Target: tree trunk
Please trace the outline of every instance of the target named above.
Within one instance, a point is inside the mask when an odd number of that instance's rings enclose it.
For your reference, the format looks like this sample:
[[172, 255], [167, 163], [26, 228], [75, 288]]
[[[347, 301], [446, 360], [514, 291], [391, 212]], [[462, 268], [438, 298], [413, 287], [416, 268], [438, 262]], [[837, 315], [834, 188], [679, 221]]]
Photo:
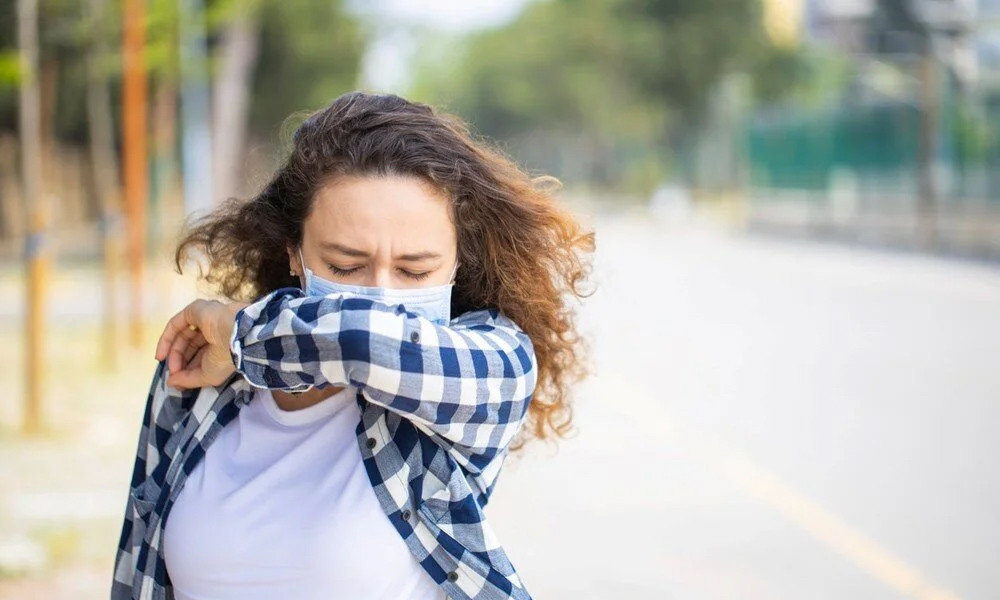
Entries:
[[227, 198], [244, 193], [243, 176], [243, 164], [252, 80], [258, 56], [259, 35], [258, 16], [248, 11], [240, 13], [224, 30], [220, 44], [220, 66], [215, 81], [213, 99], [213, 192], [215, 203]]

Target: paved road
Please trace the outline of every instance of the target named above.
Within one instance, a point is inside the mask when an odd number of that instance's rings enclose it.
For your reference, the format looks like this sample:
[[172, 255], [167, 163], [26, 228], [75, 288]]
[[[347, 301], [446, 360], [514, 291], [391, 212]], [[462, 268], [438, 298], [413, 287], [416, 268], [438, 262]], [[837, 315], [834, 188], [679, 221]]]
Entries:
[[592, 337], [598, 374], [580, 389], [576, 410], [577, 436], [553, 448], [535, 444], [525, 457], [508, 462], [490, 507], [491, 522], [532, 592], [543, 599], [624, 598], [737, 599], [1000, 598], [1000, 476], [992, 463], [1000, 448], [995, 429], [1000, 420], [1000, 268], [906, 254], [670, 228], [644, 218], [624, 216], [597, 220], [598, 256], [595, 272], [598, 292], [585, 302], [581, 325]]
[[[598, 218], [597, 293], [584, 303], [581, 325], [592, 340], [597, 375], [580, 388], [575, 412], [578, 435], [554, 448], [536, 443], [525, 456], [508, 461], [489, 509], [491, 523], [538, 600], [617, 599], [980, 599], [1000, 597], [1000, 477], [991, 463], [1000, 446], [993, 431], [1000, 418], [1000, 268], [902, 254], [718, 234], [698, 229], [672, 229], [633, 214]], [[129, 468], [151, 357], [128, 355], [114, 394], [105, 396], [109, 379], [95, 370], [99, 273], [74, 272], [77, 283], [64, 277], [53, 284], [62, 293], [52, 305], [54, 373], [49, 417], [72, 439], [42, 441], [26, 447], [14, 438], [0, 440], [0, 559], [21, 530], [69, 531], [54, 547], [74, 543], [87, 561], [25, 582], [0, 580], [0, 598], [105, 597], [112, 548], [120, 525], [122, 474]], [[11, 344], [0, 354], [12, 368], [0, 376], [11, 398], [20, 398], [20, 347]], [[171, 284], [146, 299], [171, 314], [191, 293]], [[72, 514], [52, 514], [52, 492], [76, 493]], [[16, 309], [0, 310], [0, 331], [17, 334]], [[14, 423], [11, 403], [4, 403], [0, 423]], [[71, 334], [82, 319], [92, 328]]]

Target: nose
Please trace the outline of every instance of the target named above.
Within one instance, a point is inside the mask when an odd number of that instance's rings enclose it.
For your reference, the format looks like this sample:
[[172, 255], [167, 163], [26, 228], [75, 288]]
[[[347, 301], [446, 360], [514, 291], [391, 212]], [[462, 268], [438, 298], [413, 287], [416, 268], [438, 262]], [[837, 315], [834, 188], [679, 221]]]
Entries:
[[372, 274], [371, 279], [372, 280], [365, 285], [383, 287], [393, 287], [393, 283], [391, 279], [391, 271], [389, 267], [374, 267], [371, 272]]

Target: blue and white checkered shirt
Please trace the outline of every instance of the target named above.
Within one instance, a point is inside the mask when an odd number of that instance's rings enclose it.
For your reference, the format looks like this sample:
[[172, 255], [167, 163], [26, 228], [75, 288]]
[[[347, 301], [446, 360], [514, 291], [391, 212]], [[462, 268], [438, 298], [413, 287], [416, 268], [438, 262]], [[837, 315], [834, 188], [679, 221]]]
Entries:
[[508, 446], [523, 424], [537, 380], [537, 363], [531, 341], [518, 325], [495, 309], [470, 310], [441, 326], [410, 311], [349, 293], [307, 297], [300, 288], [288, 287], [271, 292], [239, 312], [229, 347], [237, 370], [224, 384], [181, 391], [166, 384], [166, 361], [160, 361], [149, 389], [114, 570], [111, 599], [169, 600], [175, 597], [161, 549], [165, 520], [184, 483], [218, 434], [254, 396], [254, 386], [296, 392], [333, 385], [351, 385], [358, 390], [356, 397], [362, 416], [355, 431], [366, 472], [385, 514], [424, 569], [451, 599], [531, 599], [485, 517], [484, 510], [507, 454]]

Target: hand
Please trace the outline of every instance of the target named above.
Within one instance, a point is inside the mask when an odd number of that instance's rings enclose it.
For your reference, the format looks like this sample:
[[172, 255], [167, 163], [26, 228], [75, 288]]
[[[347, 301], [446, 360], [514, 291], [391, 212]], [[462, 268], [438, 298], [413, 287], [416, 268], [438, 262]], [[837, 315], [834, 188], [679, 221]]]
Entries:
[[236, 370], [228, 347], [235, 323], [235, 315], [249, 303], [226, 303], [200, 299], [192, 302], [169, 320], [157, 343], [155, 355], [158, 361], [167, 358], [167, 366], [170, 373], [167, 379], [167, 384], [181, 389], [219, 385]]

